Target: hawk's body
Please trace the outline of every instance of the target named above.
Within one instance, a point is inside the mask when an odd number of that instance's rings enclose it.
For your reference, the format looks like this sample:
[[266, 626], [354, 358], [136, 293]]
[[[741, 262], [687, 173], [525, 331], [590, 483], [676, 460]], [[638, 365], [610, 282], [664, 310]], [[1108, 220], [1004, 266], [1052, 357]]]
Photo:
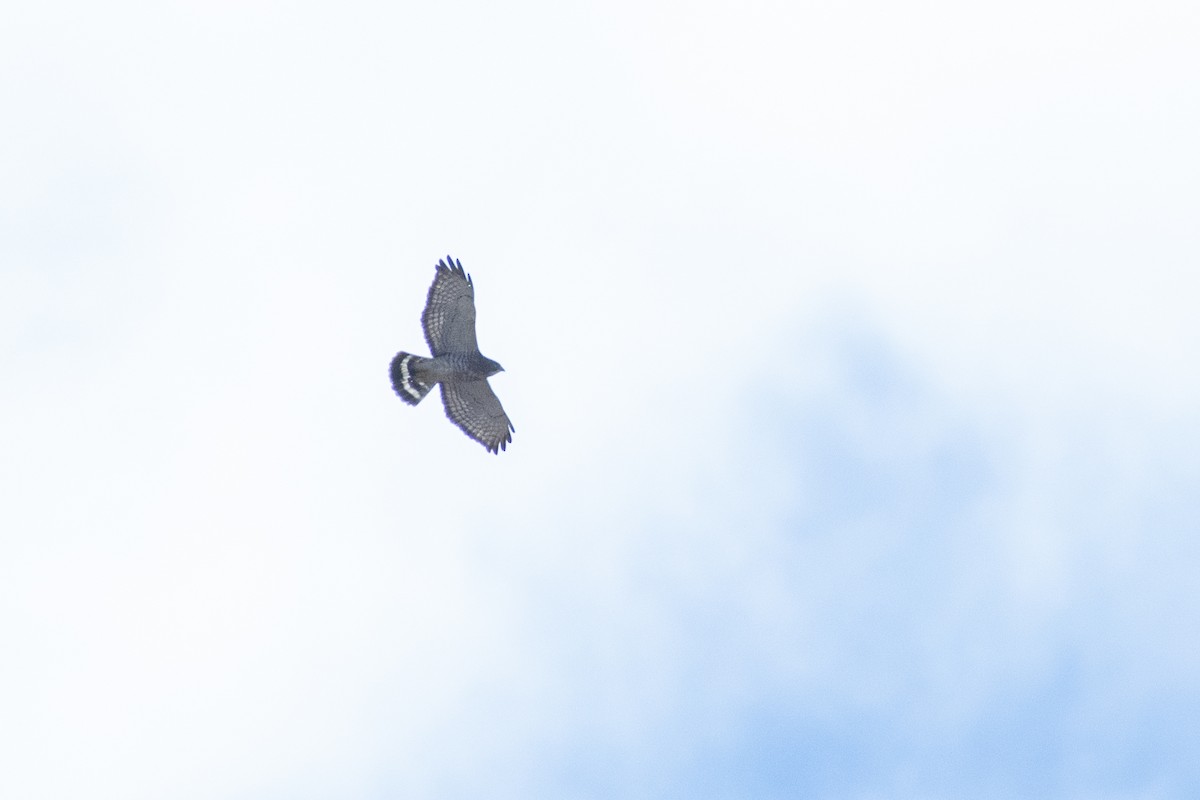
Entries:
[[427, 358], [400, 351], [391, 362], [391, 379], [394, 390], [406, 403], [417, 405], [436, 384], [441, 384], [443, 402], [447, 416], [467, 434], [493, 453], [505, 448], [515, 430], [487, 381], [488, 377], [502, 371], [502, 366], [480, 354], [476, 338], [473, 283], [459, 262], [449, 257], [437, 264], [435, 279], [430, 288], [422, 320], [425, 336], [433, 358]]

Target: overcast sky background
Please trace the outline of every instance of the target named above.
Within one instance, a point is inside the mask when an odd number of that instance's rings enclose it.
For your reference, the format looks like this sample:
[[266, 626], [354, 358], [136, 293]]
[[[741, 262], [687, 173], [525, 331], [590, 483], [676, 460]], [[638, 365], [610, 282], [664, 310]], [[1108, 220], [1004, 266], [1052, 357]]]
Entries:
[[[17, 3], [0, 30], [0, 797], [93, 800], [331, 798], [1179, 798], [1200, 796], [1200, 319], [1200, 12], [1193, 2], [817, 3], [204, 3]], [[492, 381], [517, 429], [507, 452], [492, 457], [447, 422], [436, 397], [412, 409], [392, 395], [386, 369], [395, 350], [424, 348], [418, 320], [437, 259], [451, 252], [475, 278], [481, 349], [508, 369]]]

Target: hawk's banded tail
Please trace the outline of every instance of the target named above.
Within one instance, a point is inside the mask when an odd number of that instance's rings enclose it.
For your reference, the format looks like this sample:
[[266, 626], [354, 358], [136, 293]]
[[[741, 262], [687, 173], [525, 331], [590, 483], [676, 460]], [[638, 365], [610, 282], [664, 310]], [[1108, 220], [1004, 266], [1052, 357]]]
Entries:
[[413, 370], [424, 362], [432, 361], [432, 359], [401, 352], [394, 357], [391, 363], [390, 372], [393, 389], [398, 396], [407, 403], [415, 405], [421, 401], [432, 389], [432, 385], [420, 382], [414, 377]]

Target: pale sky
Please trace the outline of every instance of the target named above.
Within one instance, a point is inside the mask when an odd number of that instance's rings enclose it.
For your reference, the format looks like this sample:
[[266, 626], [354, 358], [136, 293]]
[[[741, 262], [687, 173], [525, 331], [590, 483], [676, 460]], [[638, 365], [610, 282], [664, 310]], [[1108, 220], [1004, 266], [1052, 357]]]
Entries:
[[[1194, 3], [1052, 3], [308, 3], [18, 3], [0, 32], [0, 618], [0, 797], [103, 800], [330, 798], [1185, 798], [1200, 795], [1200, 320], [1200, 13]], [[491, 382], [517, 428], [507, 452], [492, 456], [446, 421], [437, 397], [411, 409], [392, 394], [386, 368], [396, 350], [425, 351], [419, 319], [435, 262], [450, 253], [475, 277], [480, 347], [507, 368]]]

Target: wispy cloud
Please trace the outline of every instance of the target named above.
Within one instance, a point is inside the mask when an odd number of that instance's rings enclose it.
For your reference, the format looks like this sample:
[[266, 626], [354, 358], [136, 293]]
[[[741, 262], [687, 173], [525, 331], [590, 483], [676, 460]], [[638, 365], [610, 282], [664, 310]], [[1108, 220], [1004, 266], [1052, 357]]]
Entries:
[[[472, 796], [1182, 797], [1196, 794], [1197, 645], [1197, 344], [1191, 270], [1197, 259], [1195, 53], [1187, 3], [1079, 9], [1064, 1], [991, 8], [655, 4], [290, 8], [267, 4], [26, 8], [0, 31], [0, 99], [11, 120], [0, 156], [0, 632], [7, 648], [0, 662], [0, 795], [57, 797]], [[385, 368], [394, 350], [420, 345], [419, 311], [434, 260], [451, 250], [476, 277], [481, 344], [508, 368], [496, 386], [518, 429], [512, 449], [491, 460], [443, 420], [435, 399], [410, 410], [391, 396]]]

